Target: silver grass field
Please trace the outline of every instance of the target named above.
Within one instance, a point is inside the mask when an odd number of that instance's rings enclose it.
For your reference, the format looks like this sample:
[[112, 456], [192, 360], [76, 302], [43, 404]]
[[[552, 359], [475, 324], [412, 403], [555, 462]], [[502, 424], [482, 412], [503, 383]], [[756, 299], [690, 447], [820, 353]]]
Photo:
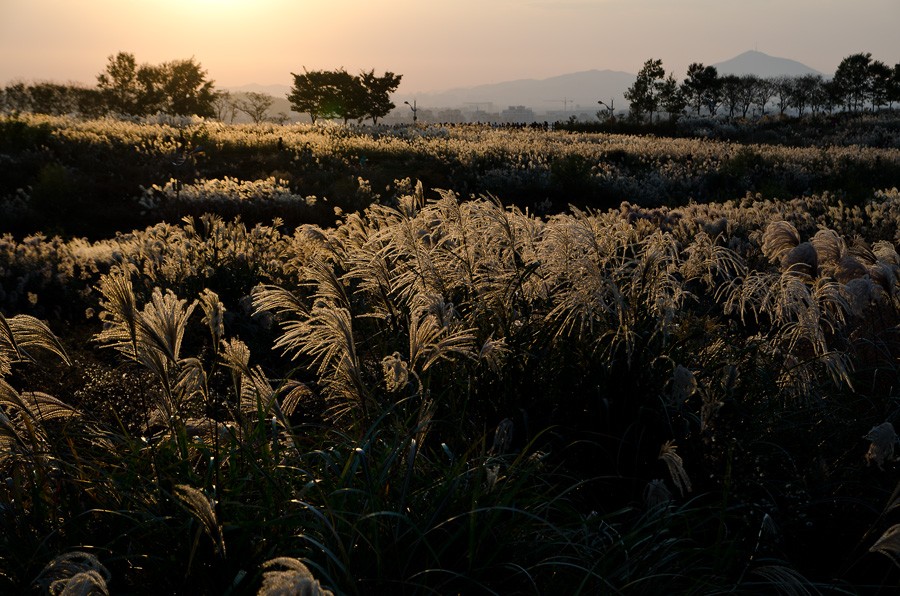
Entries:
[[[373, 132], [348, 126], [279, 127], [187, 122], [180, 124], [207, 147], [190, 172], [160, 166], [158, 185], [136, 184], [124, 200], [148, 225], [92, 238], [67, 232], [0, 236], [0, 594], [76, 594], [356, 595], [367, 594], [892, 594], [900, 581], [900, 469], [895, 428], [900, 421], [900, 196], [895, 185], [843, 192], [835, 181], [900, 164], [900, 148], [855, 145], [741, 147], [727, 141], [428, 127]], [[128, 145], [143, 159], [168, 158], [174, 124], [92, 121], [23, 115], [0, 159], [28, 165], [48, 146], [105, 155], [111, 146]], [[600, 206], [570, 195], [567, 203], [517, 200], [516, 190], [537, 198], [574, 154], [590, 163], [584, 182], [635, 200]], [[413, 169], [385, 186], [370, 181], [394, 171], [353, 171], [363, 153], [373, 162], [446, 164], [449, 177], [479, 171], [465, 182], [477, 193], [425, 185]], [[773, 174], [781, 190], [808, 183], [812, 191], [771, 198], [763, 190], [712, 200], [749, 152], [761, 159], [737, 177]], [[215, 175], [216, 161], [247, 152], [264, 161], [280, 139], [290, 153], [280, 175]], [[25, 223], [49, 203], [45, 184], [0, 197], [2, 216]], [[341, 200], [302, 191], [333, 169]], [[701, 192], [711, 200], [661, 201], [660, 197]], [[70, 189], [80, 177], [74, 162], [63, 167]]]

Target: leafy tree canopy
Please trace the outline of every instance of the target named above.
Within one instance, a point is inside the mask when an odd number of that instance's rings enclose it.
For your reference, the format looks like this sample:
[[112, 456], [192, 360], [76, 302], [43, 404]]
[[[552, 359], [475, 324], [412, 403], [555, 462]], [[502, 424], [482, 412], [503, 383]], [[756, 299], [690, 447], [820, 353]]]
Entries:
[[304, 74], [293, 73], [294, 85], [287, 97], [294, 111], [308, 113], [314, 123], [317, 118], [329, 119], [339, 118], [346, 122], [352, 119], [360, 120], [370, 117], [376, 124], [378, 118], [383, 117], [395, 107], [389, 96], [399, 85], [402, 76], [389, 72], [380, 77], [375, 75], [373, 69], [355, 77], [342, 68], [335, 71], [325, 71], [321, 70], [309, 71], [304, 68]]
[[129, 115], [147, 115], [159, 112], [175, 115], [194, 115], [209, 117], [214, 115], [213, 103], [214, 99], [213, 82], [206, 80], [207, 73], [195, 59], [170, 61], [159, 65], [145, 64], [138, 66], [133, 54], [120, 52], [114, 56], [110, 56], [106, 70], [97, 77], [99, 90], [103, 91], [109, 110]]

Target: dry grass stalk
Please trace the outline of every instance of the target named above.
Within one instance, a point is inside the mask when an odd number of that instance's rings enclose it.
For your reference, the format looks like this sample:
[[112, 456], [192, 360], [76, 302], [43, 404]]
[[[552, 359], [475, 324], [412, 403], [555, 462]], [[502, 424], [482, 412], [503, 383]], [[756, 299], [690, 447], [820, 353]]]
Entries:
[[672, 494], [668, 489], [662, 479], [655, 479], [647, 484], [643, 494], [644, 502], [649, 509], [654, 509], [670, 502], [673, 500]]
[[672, 479], [675, 485], [679, 490], [682, 496], [687, 492], [691, 492], [693, 487], [684, 467], [682, 458], [677, 454], [675, 442], [671, 440], [663, 444], [660, 451], [659, 459], [665, 462], [667, 466]]
[[217, 554], [225, 558], [225, 546], [221, 526], [218, 522], [212, 501], [198, 490], [188, 485], [176, 485], [175, 494], [188, 510], [201, 524], [214, 543]]
[[[818, 590], [813, 587], [806, 578], [794, 569], [780, 565], [766, 565], [754, 569], [751, 573], [764, 578], [772, 584], [779, 594], [786, 596], [812, 596], [813, 593], [820, 594]], [[812, 586], [813, 591], [809, 591]]]
[[505, 455], [509, 450], [512, 441], [514, 429], [514, 424], [512, 420], [508, 418], [504, 418], [498, 425], [495, 431], [493, 443], [489, 453], [491, 455]]

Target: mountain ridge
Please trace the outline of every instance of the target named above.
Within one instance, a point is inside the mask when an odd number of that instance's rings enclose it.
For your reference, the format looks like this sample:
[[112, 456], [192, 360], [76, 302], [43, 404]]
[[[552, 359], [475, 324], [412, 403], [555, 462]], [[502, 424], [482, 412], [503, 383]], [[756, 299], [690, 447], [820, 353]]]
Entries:
[[[394, 94], [394, 102], [401, 107], [404, 100], [416, 101], [418, 108], [429, 109], [454, 108], [472, 111], [498, 112], [512, 106], [524, 106], [536, 112], [570, 113], [595, 112], [601, 108], [597, 101], [603, 101], [618, 110], [627, 108], [628, 103], [623, 95], [636, 79], [635, 74], [607, 69], [592, 69], [557, 75], [541, 79], [527, 78], [448, 89], [443, 91], [414, 93], [404, 92]], [[752, 74], [762, 77], [815, 75], [828, 76], [795, 60], [771, 56], [755, 50], [748, 50], [728, 60], [709, 64], [716, 67], [720, 75], [731, 74], [741, 75]], [[288, 85], [264, 85], [252, 83], [225, 89], [237, 92], [265, 92], [282, 99], [290, 92]], [[680, 81], [683, 75], [675, 77]]]

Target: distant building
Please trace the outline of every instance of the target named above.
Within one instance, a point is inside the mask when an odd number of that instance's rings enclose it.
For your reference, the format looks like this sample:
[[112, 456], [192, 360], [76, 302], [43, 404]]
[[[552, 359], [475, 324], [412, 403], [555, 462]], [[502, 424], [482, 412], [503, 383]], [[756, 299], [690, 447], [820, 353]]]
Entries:
[[465, 123], [467, 120], [460, 109], [452, 109], [449, 108], [445, 109], [441, 109], [438, 113], [438, 121], [443, 123], [456, 124]]
[[501, 121], [505, 123], [517, 123], [530, 124], [535, 121], [535, 115], [533, 110], [523, 105], [517, 106], [510, 106], [500, 113]]

